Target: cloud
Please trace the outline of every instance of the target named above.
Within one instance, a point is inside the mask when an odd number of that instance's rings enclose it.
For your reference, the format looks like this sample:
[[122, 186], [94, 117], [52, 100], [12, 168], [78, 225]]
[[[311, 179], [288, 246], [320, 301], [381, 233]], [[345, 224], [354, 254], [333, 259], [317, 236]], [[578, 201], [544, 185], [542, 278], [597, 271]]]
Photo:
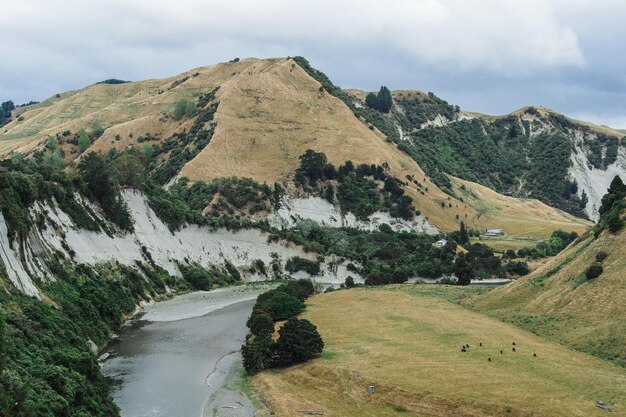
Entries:
[[[188, 69], [230, 59], [234, 57], [303, 55], [344, 85], [371, 89], [382, 83], [404, 88], [419, 87], [453, 92], [453, 87], [460, 90], [459, 97], [479, 96], [478, 85], [489, 85], [490, 89], [504, 88], [508, 94], [522, 96], [542, 104], [539, 90], [537, 100], [526, 91], [507, 91], [516, 86], [526, 89], [534, 80], [538, 86], [557, 78], [594, 76], [597, 80], [606, 79], [597, 63], [607, 58], [605, 50], [592, 47], [602, 21], [615, 32], [624, 26], [616, 16], [623, 16], [626, 8], [614, 0], [392, 0], [339, 0], [296, 1], [290, 0], [91, 0], [22, 0], [5, 3], [0, 19], [2, 30], [0, 78], [0, 99], [10, 97], [20, 102], [42, 97], [111, 77], [138, 79], [170, 76]], [[609, 65], [618, 66], [622, 58], [610, 61]], [[604, 3], [613, 10], [603, 12]], [[571, 82], [580, 86], [581, 78]], [[480, 98], [487, 104], [491, 97]]]

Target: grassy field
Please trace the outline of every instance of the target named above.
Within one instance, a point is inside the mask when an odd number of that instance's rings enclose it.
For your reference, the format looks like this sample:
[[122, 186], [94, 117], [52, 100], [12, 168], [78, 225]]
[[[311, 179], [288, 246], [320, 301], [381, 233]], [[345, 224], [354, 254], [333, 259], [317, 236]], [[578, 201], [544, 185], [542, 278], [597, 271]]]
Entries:
[[[252, 378], [255, 388], [263, 394], [278, 416], [295, 416], [302, 410], [322, 410], [330, 416], [536, 416], [600, 416], [606, 413], [595, 407], [596, 400], [617, 402], [615, 416], [626, 416], [626, 371], [608, 363], [548, 341], [514, 326], [466, 309], [446, 300], [458, 300], [486, 290], [420, 285], [341, 291], [316, 296], [309, 300], [305, 316], [316, 324], [326, 343], [322, 357], [311, 362], [283, 370], [264, 372]], [[366, 389], [368, 385], [376, 386], [376, 394], [368, 395]], [[471, 345], [467, 353], [459, 351], [463, 344]], [[514, 341], [517, 352], [512, 351]]]
[[508, 250], [513, 250], [517, 252], [519, 249], [526, 248], [532, 249], [536, 246], [536, 242], [534, 241], [515, 240], [495, 239], [486, 239], [470, 238], [471, 243], [480, 243], [485, 244], [489, 246], [496, 252], [503, 253]]
[[[547, 338], [612, 361], [626, 368], [626, 281], [623, 276], [626, 269], [626, 231], [622, 231], [618, 236], [605, 233], [595, 241], [591, 235], [568, 248], [527, 277], [520, 278], [514, 283], [466, 301], [468, 306], [502, 320], [514, 323]], [[594, 263], [598, 252], [605, 252], [607, 256], [603, 263], [604, 272], [597, 278], [590, 281], [585, 278], [585, 270]]]

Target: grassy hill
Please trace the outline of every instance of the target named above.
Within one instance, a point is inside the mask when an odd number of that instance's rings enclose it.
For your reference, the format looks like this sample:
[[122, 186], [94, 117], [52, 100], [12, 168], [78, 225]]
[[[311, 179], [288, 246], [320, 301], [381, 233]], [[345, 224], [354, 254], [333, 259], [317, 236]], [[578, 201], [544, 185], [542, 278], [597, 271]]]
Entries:
[[[532, 274], [513, 283], [467, 301], [474, 308], [489, 315], [518, 325], [547, 338], [612, 361], [626, 367], [626, 310], [623, 303], [626, 298], [626, 281], [623, 276], [626, 269], [626, 232], [622, 230], [616, 235], [604, 231], [596, 240], [590, 232]], [[596, 279], [588, 280], [585, 275], [587, 268], [596, 262], [596, 255], [602, 252], [607, 256], [602, 262], [604, 272]]]
[[[606, 413], [594, 406], [597, 400], [619, 402], [614, 415], [626, 415], [623, 400], [626, 396], [626, 374], [624, 370], [601, 360], [548, 341], [514, 326], [469, 310], [447, 301], [468, 295], [465, 291], [477, 291], [454, 287], [401, 286], [340, 291], [310, 298], [304, 316], [316, 324], [325, 342], [325, 349], [322, 357], [311, 362], [279, 371], [264, 372], [252, 378], [254, 386], [262, 392], [278, 416], [293, 416], [300, 410], [322, 410], [327, 414], [347, 417], [364, 415], [389, 416], [411, 415], [416, 416], [600, 416]], [[376, 394], [367, 394], [367, 385], [375, 385]], [[471, 345], [467, 352], [459, 351], [464, 344]], [[514, 341], [516, 352], [512, 351]]]
[[[158, 149], [157, 161], [162, 167], [177, 150], [189, 149], [193, 145], [180, 141], [187, 133], [210, 125], [214, 127], [207, 139], [184, 159], [167, 171], [176, 176], [205, 181], [223, 177], [246, 177], [272, 185], [276, 181], [289, 183], [299, 162], [298, 157], [308, 149], [326, 153], [330, 161], [337, 166], [347, 161], [388, 166], [390, 174], [403, 181], [412, 178], [404, 188], [423, 216], [440, 229], [448, 231], [455, 230], [463, 219], [475, 228], [500, 227], [521, 233], [547, 238], [552, 230], [560, 228], [581, 232], [588, 224], [535, 201], [535, 211], [527, 211], [528, 202], [524, 200], [491, 198], [480, 202], [474, 199], [461, 201], [461, 196], [452, 197], [437, 186], [412, 157], [401, 151], [391, 138], [363, 117], [357, 117], [353, 108], [310, 74], [311, 68], [294, 59], [248, 59], [199, 68], [165, 79], [116, 84], [97, 84], [78, 90], [56, 95], [41, 103], [19, 109], [13, 121], [0, 130], [0, 155], [7, 156], [13, 151], [30, 152], [38, 149], [50, 152], [44, 145], [51, 136], [67, 163], [74, 161], [83, 153], [74, 139], [81, 129], [91, 134], [92, 143], [86, 151], [108, 152], [113, 149], [120, 151], [132, 146], [139, 148]], [[217, 107], [209, 122], [197, 124], [198, 116], [173, 118], [174, 107], [183, 100], [199, 103], [207, 94]], [[540, 233], [534, 233], [536, 218], [545, 219]], [[446, 107], [438, 98], [427, 112]], [[95, 125], [101, 127], [101, 135], [93, 134]], [[373, 115], [379, 120], [386, 120], [381, 115]], [[203, 111], [199, 104], [198, 115]]]

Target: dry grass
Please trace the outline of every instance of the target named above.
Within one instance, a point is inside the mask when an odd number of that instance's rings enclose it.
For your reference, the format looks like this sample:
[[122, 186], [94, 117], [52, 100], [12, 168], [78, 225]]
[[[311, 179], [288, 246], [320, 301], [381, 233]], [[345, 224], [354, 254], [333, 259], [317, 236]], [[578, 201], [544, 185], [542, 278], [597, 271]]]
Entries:
[[457, 178], [453, 178], [453, 188], [456, 194], [462, 198], [467, 205], [476, 209], [476, 213], [464, 220], [470, 227], [475, 229], [502, 228], [509, 237], [536, 239], [544, 239], [549, 237], [554, 230], [561, 229], [567, 231], [574, 231], [580, 234], [584, 233], [592, 224], [591, 222], [581, 219], [547, 205], [535, 199], [521, 199], [502, 195], [484, 186]]
[[[622, 232], [617, 236], [606, 233], [595, 241], [592, 236], [567, 249], [530, 275], [518, 280], [513, 284], [499, 288], [485, 295], [472, 299], [469, 303], [482, 311], [499, 318], [517, 323], [541, 335], [626, 366], [626, 310], [623, 305], [626, 298], [626, 281], [623, 276], [626, 269], [626, 233]], [[601, 276], [591, 281], [586, 280], [584, 272], [595, 260], [596, 255], [600, 250], [609, 254], [603, 263], [604, 271]]]
[[[316, 324], [326, 343], [322, 357], [309, 363], [278, 371], [263, 372], [253, 378], [253, 385], [263, 393], [279, 416], [295, 416], [300, 409], [319, 409], [327, 411], [329, 416], [388, 416], [403, 415], [436, 416], [592, 416], [604, 414], [593, 405], [597, 399], [623, 401], [626, 397], [626, 374], [624, 370], [592, 357], [547, 341], [513, 326], [463, 308], [439, 298], [430, 296], [431, 286], [401, 286], [394, 289], [359, 289], [320, 295], [310, 300], [305, 316]], [[369, 384], [376, 385], [377, 393], [369, 396], [365, 390]], [[467, 353], [459, 352], [463, 343], [472, 345]], [[617, 415], [624, 415], [624, 404], [620, 404]], [[510, 350], [515, 340], [517, 353]]]
[[[355, 116], [343, 102], [320, 89], [320, 85], [291, 60], [282, 58], [260, 60], [250, 58], [234, 63], [224, 63], [192, 70], [171, 78], [114, 85], [95, 85], [54, 97], [40, 104], [21, 109], [22, 121], [13, 120], [0, 132], [0, 156], [15, 150], [26, 152], [41, 144], [47, 137], [68, 130], [75, 133], [82, 129], [90, 130], [92, 121], [99, 121], [107, 130], [89, 149], [104, 152], [114, 148], [120, 151], [130, 145], [142, 147], [137, 138], [149, 134], [164, 141], [174, 133], [190, 129], [192, 120], [175, 121], [170, 117], [175, 103], [183, 98], [194, 99], [220, 85], [217, 98], [221, 103], [215, 115], [217, 127], [210, 144], [179, 173], [193, 180], [210, 180], [220, 177], [246, 177], [271, 184], [291, 178], [299, 162], [298, 157], [308, 149], [324, 152], [335, 166], [351, 159], [355, 163], [388, 164], [392, 175], [404, 181], [409, 174], [429, 189], [423, 193], [408, 186], [405, 191], [414, 199], [416, 206], [431, 223], [445, 231], [457, 230], [461, 220], [469, 219], [474, 227], [498, 226], [524, 234], [546, 237], [555, 229], [583, 230], [577, 219], [555, 214], [545, 218], [536, 231], [535, 221], [543, 216], [545, 209], [526, 214], [527, 208], [509, 209], [523, 202], [513, 199], [503, 201], [484, 192], [483, 201], [462, 202], [450, 197], [428, 180], [422, 169], [407, 155], [403, 153], [380, 132], [370, 128]], [[79, 156], [66, 149], [68, 160]], [[189, 77], [173, 89], [173, 82]], [[407, 95], [424, 93], [402, 91]]]

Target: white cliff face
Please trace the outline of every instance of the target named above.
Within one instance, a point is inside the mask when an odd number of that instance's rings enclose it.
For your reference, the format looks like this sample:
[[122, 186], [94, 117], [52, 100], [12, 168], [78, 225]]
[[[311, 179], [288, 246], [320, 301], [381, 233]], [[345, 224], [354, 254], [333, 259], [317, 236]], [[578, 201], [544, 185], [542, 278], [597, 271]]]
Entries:
[[18, 255], [19, 251], [14, 250], [13, 243], [9, 241], [7, 234], [8, 232], [4, 216], [0, 212], [0, 259], [4, 267], [7, 276], [16, 288], [25, 294], [37, 297], [39, 298], [39, 292], [28, 273], [26, 272], [25, 267], [20, 260]]
[[584, 189], [588, 197], [588, 202], [584, 210], [592, 220], [597, 221], [599, 217], [598, 211], [601, 204], [601, 199], [607, 191], [611, 182], [615, 176], [620, 176], [626, 183], [626, 149], [623, 145], [618, 148], [618, 155], [616, 161], [604, 170], [593, 167], [589, 162], [584, 150], [582, 141], [577, 141], [575, 145], [575, 149], [571, 156], [571, 163], [568, 173], [571, 179], [576, 181], [578, 185], [578, 196], [580, 197]]
[[387, 212], [377, 212], [371, 215], [367, 221], [357, 220], [353, 213], [342, 214], [339, 208], [319, 197], [309, 197], [305, 198], [285, 198], [281, 203], [281, 207], [274, 213], [269, 216], [270, 225], [280, 228], [291, 228], [296, 226], [300, 220], [311, 220], [321, 225], [331, 227], [351, 227], [370, 231], [377, 230], [380, 225], [386, 224], [396, 231], [412, 231], [434, 235], [439, 233], [438, 229], [433, 226], [426, 220], [420, 216], [408, 221], [391, 217]]
[[[150, 208], [144, 194], [128, 190], [122, 193], [134, 222], [134, 232], [109, 236], [105, 233], [78, 229], [67, 214], [48, 204], [37, 203], [31, 210], [31, 215], [44, 212], [48, 218], [45, 228], [33, 227], [21, 249], [16, 247], [18, 243], [9, 241], [6, 224], [0, 212], [0, 258], [6, 270], [6, 275], [19, 290], [28, 295], [40, 296], [35, 283], [55, 279], [45, 265], [44, 258], [56, 250], [79, 263], [91, 265], [115, 261], [134, 268], [136, 261], [146, 261], [144, 251], [148, 252], [156, 264], [175, 276], [180, 276], [176, 262], [223, 265], [227, 260], [237, 267], [248, 267], [258, 258], [269, 266], [274, 256], [278, 256], [283, 266], [288, 258], [297, 256], [314, 260], [317, 254], [305, 253], [300, 246], [289, 243], [268, 242], [268, 235], [258, 230], [248, 229], [232, 232], [224, 229], [214, 230], [204, 226], [190, 225], [172, 233]], [[357, 274], [349, 273], [346, 268], [347, 261], [330, 258], [321, 266], [322, 274], [311, 278], [316, 281], [329, 284], [340, 284], [351, 274], [357, 282], [363, 281]], [[247, 279], [253, 281], [267, 278], [257, 275], [248, 275]], [[295, 277], [309, 277], [304, 273], [296, 273]]]

